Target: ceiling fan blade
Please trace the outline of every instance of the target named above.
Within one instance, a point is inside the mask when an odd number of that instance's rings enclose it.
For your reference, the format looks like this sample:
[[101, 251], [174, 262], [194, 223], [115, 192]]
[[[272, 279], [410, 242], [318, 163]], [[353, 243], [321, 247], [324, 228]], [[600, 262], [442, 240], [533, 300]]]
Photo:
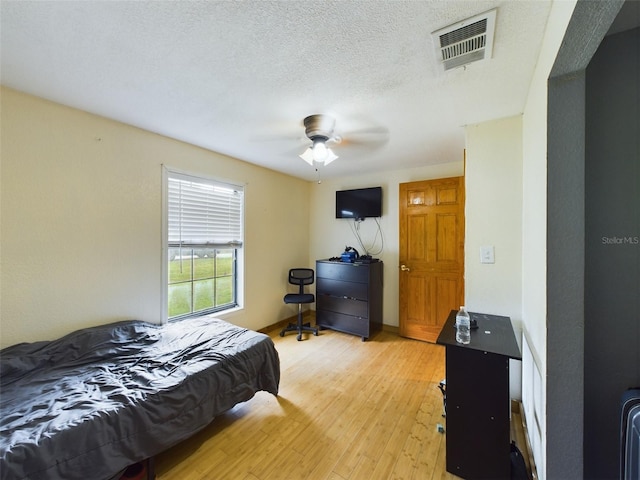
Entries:
[[282, 152], [288, 151], [287, 155], [298, 156], [313, 144], [312, 140], [317, 137], [326, 138], [327, 146], [331, 148], [337, 156], [352, 156], [366, 153], [383, 147], [389, 140], [389, 131], [386, 127], [374, 124], [364, 118], [345, 120], [343, 129], [340, 121], [335, 121], [331, 115], [315, 114], [305, 117], [301, 124], [296, 125], [292, 122], [285, 122], [279, 121], [273, 122], [264, 130], [254, 133], [249, 140], [253, 142], [267, 142], [275, 148], [282, 144]]
[[348, 131], [343, 134], [339, 148], [350, 148], [357, 147], [368, 150], [374, 150], [383, 147], [389, 140], [389, 131], [384, 127], [373, 127], [363, 129]]
[[275, 120], [255, 130], [247, 140], [254, 142], [287, 142], [290, 144], [293, 142], [301, 143], [309, 141], [304, 132], [304, 127], [301, 128], [301, 122], [296, 122], [280, 120]]
[[359, 151], [364, 152], [370, 152], [381, 148], [385, 146], [388, 142], [388, 138], [382, 138], [380, 139], [371, 139], [364, 141], [345, 139], [340, 145], [336, 146], [336, 151], [342, 152], [346, 152], [355, 153]]
[[344, 136], [350, 135], [348, 136], [355, 135], [377, 135], [384, 136], [389, 134], [389, 130], [385, 127], [379, 126], [372, 127], [350, 130], [344, 132]]

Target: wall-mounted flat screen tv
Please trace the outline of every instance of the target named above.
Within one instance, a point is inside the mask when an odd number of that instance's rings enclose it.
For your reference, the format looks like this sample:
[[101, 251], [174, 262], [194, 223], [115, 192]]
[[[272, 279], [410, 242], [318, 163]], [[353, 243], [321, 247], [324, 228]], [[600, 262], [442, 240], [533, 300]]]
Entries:
[[382, 187], [371, 187], [366, 188], [336, 191], [336, 218], [344, 218], [363, 219], [369, 217], [382, 217]]

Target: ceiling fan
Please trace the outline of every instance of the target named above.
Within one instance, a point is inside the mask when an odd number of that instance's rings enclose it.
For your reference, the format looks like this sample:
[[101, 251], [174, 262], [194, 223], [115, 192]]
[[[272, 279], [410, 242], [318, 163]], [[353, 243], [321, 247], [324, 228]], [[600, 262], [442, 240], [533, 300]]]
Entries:
[[308, 139], [312, 141], [312, 145], [307, 148], [303, 153], [298, 156], [313, 167], [314, 162], [319, 164], [326, 165], [339, 158], [326, 144], [329, 142], [341, 143], [341, 137], [334, 136], [335, 118], [325, 114], [315, 114], [306, 117], [303, 122], [305, 127], [305, 133]]
[[[330, 147], [337, 146], [346, 153], [348, 151], [350, 155], [363, 155], [381, 147], [389, 141], [389, 132], [387, 128], [376, 124], [367, 119], [357, 118], [344, 119], [344, 124], [336, 129], [336, 117], [329, 114], [314, 114], [305, 117], [302, 122], [306, 130], [303, 138], [299, 133], [293, 134], [293, 126], [290, 122], [282, 123], [282, 127], [267, 133], [253, 137], [259, 141], [285, 141], [289, 143], [294, 139], [298, 141], [302, 140], [307, 148], [302, 154], [297, 153], [305, 162], [314, 167], [328, 165], [339, 157]], [[298, 123], [296, 127], [296, 132], [300, 128]]]
[[388, 131], [385, 127], [377, 126], [371, 126], [369, 121], [359, 128], [345, 131], [340, 130], [340, 135], [335, 132], [336, 121], [333, 116], [326, 114], [316, 114], [305, 117], [303, 121], [306, 136], [312, 143], [299, 157], [312, 166], [327, 165], [339, 158], [328, 145], [333, 144], [340, 144], [340, 148], [357, 148], [374, 149], [380, 147], [388, 141]]

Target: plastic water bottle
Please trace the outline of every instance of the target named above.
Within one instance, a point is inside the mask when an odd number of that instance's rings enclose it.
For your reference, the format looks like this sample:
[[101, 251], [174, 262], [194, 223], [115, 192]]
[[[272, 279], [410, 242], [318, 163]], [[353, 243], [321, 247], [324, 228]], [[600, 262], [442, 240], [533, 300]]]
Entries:
[[456, 316], [456, 342], [463, 344], [470, 344], [470, 317], [466, 310], [464, 306], [461, 306]]

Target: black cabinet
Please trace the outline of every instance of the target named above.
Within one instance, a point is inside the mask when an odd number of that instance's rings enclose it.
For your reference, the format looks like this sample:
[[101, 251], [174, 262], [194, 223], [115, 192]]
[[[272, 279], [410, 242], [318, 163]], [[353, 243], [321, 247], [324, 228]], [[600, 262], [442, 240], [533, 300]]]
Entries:
[[382, 327], [382, 299], [383, 265], [381, 261], [370, 263], [346, 263], [319, 259], [316, 263], [316, 323], [322, 328], [328, 328], [360, 336], [365, 340]]
[[471, 331], [471, 342], [467, 345], [458, 344], [455, 340], [455, 318], [457, 311], [452, 310], [436, 342], [446, 346], [446, 467], [447, 471], [465, 479], [509, 479], [511, 475], [510, 456], [510, 404], [509, 381], [509, 359], [522, 359], [509, 317], [470, 312], [471, 318], [477, 320], [478, 328]]

